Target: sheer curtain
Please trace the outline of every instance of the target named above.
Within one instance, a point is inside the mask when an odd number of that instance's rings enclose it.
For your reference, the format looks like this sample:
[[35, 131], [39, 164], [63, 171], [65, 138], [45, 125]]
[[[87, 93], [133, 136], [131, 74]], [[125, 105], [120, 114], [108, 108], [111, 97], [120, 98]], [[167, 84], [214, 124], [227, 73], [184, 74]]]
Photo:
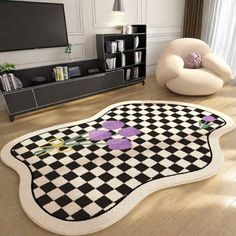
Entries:
[[204, 7], [203, 15], [203, 19], [202, 40], [203, 40], [210, 45], [214, 52], [228, 63], [231, 68], [233, 72], [234, 79], [236, 79], [236, 0], [205, 0]]

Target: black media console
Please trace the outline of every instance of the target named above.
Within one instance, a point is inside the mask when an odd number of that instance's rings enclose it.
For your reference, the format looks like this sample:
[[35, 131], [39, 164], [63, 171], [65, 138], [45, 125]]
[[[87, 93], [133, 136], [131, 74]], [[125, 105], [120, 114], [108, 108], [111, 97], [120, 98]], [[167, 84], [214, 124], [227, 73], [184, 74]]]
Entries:
[[[126, 51], [128, 61], [133, 62], [124, 67], [119, 66], [112, 70], [107, 70], [105, 63], [105, 59], [101, 53], [104, 52], [104, 44], [97, 43], [98, 59], [57, 65], [58, 66], [80, 66], [82, 76], [62, 81], [55, 81], [52, 75], [52, 72], [55, 65], [19, 70], [14, 71], [14, 75], [21, 80], [24, 88], [8, 92], [4, 92], [3, 87], [0, 87], [3, 96], [5, 100], [10, 120], [10, 121], [14, 121], [15, 116], [47, 107], [53, 105], [80, 98], [105, 91], [141, 82], [144, 84], [146, 73], [146, 34], [140, 32], [142, 42], [141, 42], [143, 54], [143, 59], [141, 63], [137, 65], [134, 65], [132, 57], [136, 49], [133, 48]], [[98, 43], [101, 38], [107, 38], [114, 40], [117, 36], [119, 40], [121, 38], [130, 43], [135, 34], [126, 35], [116, 34], [118, 35], [97, 35]], [[135, 79], [126, 80], [126, 69], [136, 66], [140, 68], [140, 77]], [[48, 83], [34, 86], [32, 83], [32, 78], [39, 76], [46, 77]], [[99, 68], [99, 73], [93, 74], [88, 74], [88, 69], [92, 68]], [[146, 26], [135, 26], [140, 27], [146, 31]], [[116, 57], [119, 57], [119, 53], [117, 53]]]

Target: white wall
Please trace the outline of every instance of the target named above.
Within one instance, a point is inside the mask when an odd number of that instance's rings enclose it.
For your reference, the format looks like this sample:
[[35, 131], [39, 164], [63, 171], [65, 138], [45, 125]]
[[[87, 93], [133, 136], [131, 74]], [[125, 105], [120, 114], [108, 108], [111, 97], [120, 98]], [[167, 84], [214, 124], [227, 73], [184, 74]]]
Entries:
[[[125, 6], [126, 14], [123, 16], [114, 15], [111, 11], [114, 0], [33, 0], [40, 2], [57, 2], [64, 3], [65, 7], [67, 25], [69, 42], [73, 44], [73, 49], [71, 59], [73, 61], [91, 59], [96, 58], [96, 54], [95, 33], [102, 33], [118, 32], [117, 25], [124, 24], [146, 24], [148, 25], [147, 68], [149, 74], [153, 73], [161, 50], [166, 43], [176, 38], [181, 37], [183, 20], [184, 4], [184, 0], [123, 0]], [[16, 63], [18, 69], [38, 66], [42, 65], [55, 64], [67, 61], [67, 58], [64, 52], [64, 48], [53, 48], [51, 49], [41, 49], [12, 52], [0, 53], [0, 64], [6, 62]], [[3, 109], [3, 102], [0, 97], [0, 109]]]

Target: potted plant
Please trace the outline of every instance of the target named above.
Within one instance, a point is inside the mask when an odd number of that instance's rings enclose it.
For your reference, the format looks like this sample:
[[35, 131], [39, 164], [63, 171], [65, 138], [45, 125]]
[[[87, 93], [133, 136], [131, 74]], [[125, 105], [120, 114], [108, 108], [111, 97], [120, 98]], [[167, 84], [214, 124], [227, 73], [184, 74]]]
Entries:
[[11, 63], [5, 63], [1, 65], [0, 66], [0, 74], [9, 73], [15, 70], [16, 69], [16, 65]]
[[66, 46], [65, 50], [65, 54], [66, 52], [69, 62], [70, 60], [70, 56], [72, 52], [72, 44], [70, 43]]

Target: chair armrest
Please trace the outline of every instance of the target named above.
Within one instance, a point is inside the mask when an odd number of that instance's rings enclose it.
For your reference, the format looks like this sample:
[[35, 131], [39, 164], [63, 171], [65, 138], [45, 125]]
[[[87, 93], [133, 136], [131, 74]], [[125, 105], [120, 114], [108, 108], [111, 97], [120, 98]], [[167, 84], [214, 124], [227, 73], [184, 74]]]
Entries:
[[156, 78], [159, 83], [163, 86], [165, 85], [167, 81], [174, 78], [178, 76], [180, 72], [183, 68], [184, 67], [184, 63], [183, 59], [179, 56], [172, 54], [173, 55], [169, 54], [160, 58], [156, 70]]
[[232, 73], [230, 68], [226, 63], [226, 62], [212, 53], [209, 53], [202, 57], [202, 65], [203, 67], [212, 71], [221, 77], [222, 77], [223, 80], [226, 81], [232, 78]]

